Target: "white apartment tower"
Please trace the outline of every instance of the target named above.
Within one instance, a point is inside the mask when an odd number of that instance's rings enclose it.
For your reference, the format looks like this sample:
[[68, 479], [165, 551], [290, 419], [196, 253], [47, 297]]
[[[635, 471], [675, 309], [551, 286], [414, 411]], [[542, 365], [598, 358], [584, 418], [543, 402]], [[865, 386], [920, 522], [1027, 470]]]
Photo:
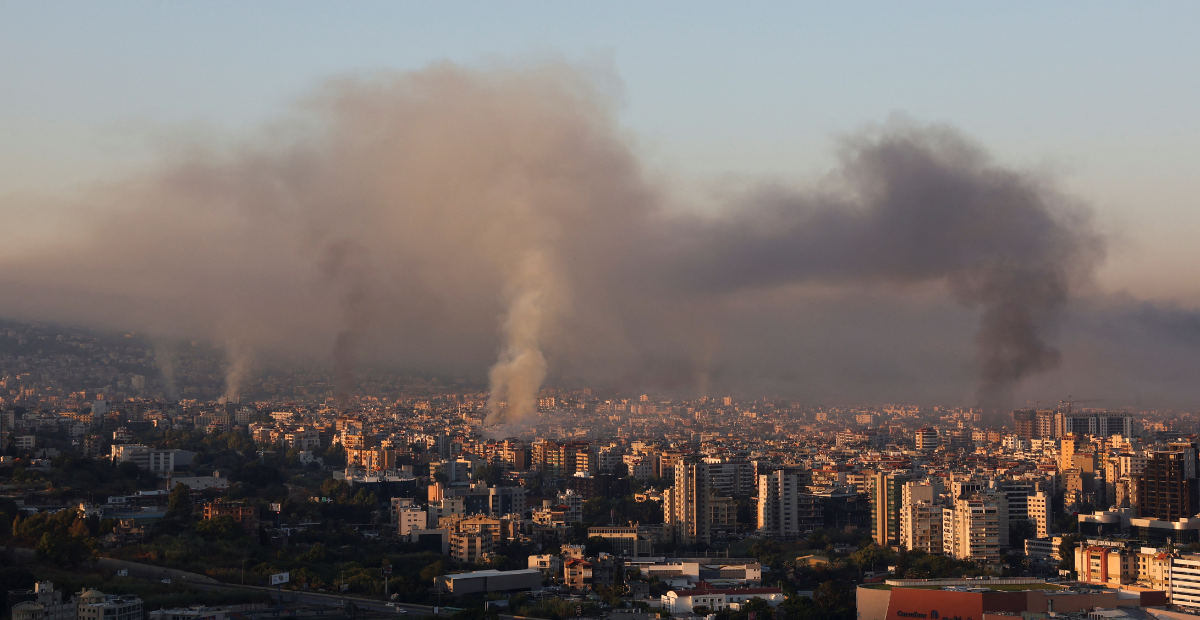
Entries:
[[953, 508], [943, 508], [943, 546], [945, 553], [959, 559], [966, 559], [983, 563], [999, 563], [1001, 549], [1008, 546], [1008, 529], [1006, 500], [1003, 495], [976, 494], [955, 500]]
[[900, 513], [900, 544], [908, 550], [919, 549], [928, 553], [943, 553], [942, 520], [942, 507], [936, 504], [938, 488], [929, 482], [910, 481], [904, 484], [902, 502]]
[[944, 548], [943, 529], [943, 507], [928, 500], [920, 500], [904, 506], [901, 511], [901, 543], [907, 550], [920, 550], [928, 553], [941, 554]]
[[1035, 494], [1028, 496], [1028, 516], [1035, 524], [1036, 533], [1035, 537], [1039, 539], [1045, 539], [1049, 538], [1050, 499], [1044, 491], [1040, 491]]
[[785, 538], [802, 535], [799, 516], [799, 493], [803, 491], [804, 475], [794, 470], [781, 469], [767, 474], [759, 474], [758, 479], [758, 527], [760, 534], [772, 537]]

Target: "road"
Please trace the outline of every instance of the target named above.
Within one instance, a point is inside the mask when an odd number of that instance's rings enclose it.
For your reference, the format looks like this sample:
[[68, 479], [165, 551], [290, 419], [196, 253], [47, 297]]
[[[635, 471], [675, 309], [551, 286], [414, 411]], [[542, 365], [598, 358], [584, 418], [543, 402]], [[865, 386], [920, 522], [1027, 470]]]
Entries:
[[[388, 606], [385, 600], [355, 596], [341, 596], [336, 594], [305, 591], [295, 591], [283, 590], [284, 603], [299, 603], [337, 606], [343, 601], [351, 602], [359, 608], [377, 612], [393, 613], [399, 616], [410, 615], [418, 616], [433, 615], [434, 607], [407, 603], [397, 603], [393, 606]], [[232, 584], [222, 584], [191, 582], [192, 586], [201, 589], [216, 590], [233, 588], [250, 589], [268, 592], [275, 596], [277, 589], [269, 587]], [[541, 620], [534, 618], [505, 614], [499, 614], [500, 620]], [[453, 601], [448, 601], [448, 605], [452, 606]]]
[[[385, 600], [355, 596], [341, 596], [337, 594], [303, 591], [283, 590], [284, 603], [299, 603], [335, 606], [339, 605], [344, 601], [351, 602], [359, 608], [374, 611], [395, 613], [399, 615], [403, 615], [398, 609], [412, 615], [432, 615], [434, 607], [404, 603], [398, 603], [394, 606], [388, 606]], [[188, 582], [190, 585], [199, 589], [212, 590], [235, 589], [252, 589], [266, 592], [274, 596], [279, 592], [276, 588], [261, 586], [241, 585], [237, 584]]]
[[[100, 558], [98, 566], [115, 570], [127, 569], [129, 577], [158, 581], [164, 578], [169, 578], [199, 589], [211, 590], [242, 589], [260, 590], [275, 595], [277, 590], [271, 587], [235, 584], [221, 582], [206, 575], [152, 565], [111, 558]], [[343, 596], [333, 593], [282, 590], [285, 604], [289, 602], [338, 606], [344, 601], [352, 602], [359, 608], [378, 612], [393, 613], [398, 616], [413, 615], [432, 615], [435, 607], [398, 602], [394, 608], [381, 599], [356, 596]], [[13, 548], [14, 555], [19, 558], [33, 558], [34, 549]], [[500, 620], [539, 620], [520, 616], [501, 614]], [[446, 601], [448, 606], [453, 606], [453, 601], [451, 597]]]

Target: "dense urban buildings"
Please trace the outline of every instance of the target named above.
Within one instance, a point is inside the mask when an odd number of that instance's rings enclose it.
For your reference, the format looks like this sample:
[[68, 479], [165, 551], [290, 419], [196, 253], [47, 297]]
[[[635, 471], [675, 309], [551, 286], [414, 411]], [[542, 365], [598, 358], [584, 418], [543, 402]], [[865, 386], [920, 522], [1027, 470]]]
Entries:
[[[201, 347], [181, 353], [170, 381], [157, 369], [156, 352], [131, 345], [109, 354], [105, 340], [79, 334], [53, 339], [43, 328], [11, 328], [19, 339], [78, 349], [88, 355], [0, 355], [0, 426], [13, 479], [14, 494], [28, 514], [78, 514], [74, 532], [95, 532], [95, 552], [157, 558], [144, 546], [194, 530], [199, 539], [225, 536], [271, 557], [295, 554], [293, 570], [329, 552], [323, 541], [348, 553], [427, 553], [396, 586], [408, 602], [473, 593], [532, 596], [544, 586], [596, 592], [685, 614], [731, 613], [752, 602], [783, 610], [784, 591], [770, 586], [784, 579], [806, 592], [821, 585], [815, 575], [839, 574], [841, 583], [883, 578], [891, 571], [941, 578], [970, 574], [1075, 579], [1089, 587], [1162, 593], [1179, 610], [1197, 606], [1190, 545], [1200, 542], [1195, 414], [1080, 409], [1077, 402], [1000, 414], [973, 409], [914, 406], [833, 407], [770, 399], [692, 398], [544, 388], [536, 415], [500, 433], [486, 423], [488, 394], [471, 381], [365, 372], [352, 402], [332, 400], [332, 379], [320, 371], [250, 378], [240, 403], [216, 397], [218, 384], [204, 379], [221, 368]], [[89, 613], [142, 614], [133, 600], [86, 591], [66, 600], [45, 583], [12, 610], [24, 620], [65, 620]], [[103, 497], [80, 490], [48, 492], [41, 472], [58, 477], [85, 460], [134, 481]], [[326, 570], [325, 576], [300, 572], [313, 588], [365, 588]], [[216, 565], [231, 583], [247, 578], [228, 556]], [[448, 575], [420, 574], [432, 559], [466, 572]], [[1004, 597], [974, 598], [983, 610]], [[1028, 595], [1028, 611], [1038, 612], [1042, 599]], [[860, 604], [878, 596], [868, 589], [858, 593]]]

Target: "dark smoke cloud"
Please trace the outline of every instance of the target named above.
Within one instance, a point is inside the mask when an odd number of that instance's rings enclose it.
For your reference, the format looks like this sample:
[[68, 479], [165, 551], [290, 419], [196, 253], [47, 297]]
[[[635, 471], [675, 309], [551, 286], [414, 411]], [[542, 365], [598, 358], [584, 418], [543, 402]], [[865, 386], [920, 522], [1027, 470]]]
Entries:
[[339, 401], [353, 399], [356, 367], [371, 364], [491, 376], [493, 423], [517, 422], [531, 411], [542, 381], [616, 388], [777, 394], [829, 401], [936, 400], [1003, 405], [1033, 378], [1064, 377], [1088, 364], [1072, 356], [1089, 320], [1072, 309], [1104, 253], [1087, 211], [1038, 174], [1004, 168], [955, 130], [900, 120], [846, 139], [837, 172], [804, 188], [774, 181], [734, 198], [713, 216], [682, 208], [646, 174], [597, 76], [566, 65], [478, 70], [440, 64], [421, 72], [331, 80], [279, 122], [238, 145], [185, 148], [156, 170], [84, 192], [69, 237], [0, 264], [0, 313], [135, 328], [164, 335], [214, 338], [230, 351], [230, 395], [260, 361], [300, 357], [333, 360]]
[[944, 281], [958, 302], [982, 309], [976, 334], [981, 380], [979, 400], [987, 406], [1003, 406], [1021, 378], [1056, 367], [1061, 354], [1048, 342], [1047, 333], [1067, 302], [1073, 285], [1086, 284], [1103, 254], [1103, 244], [1089, 223], [1088, 212], [1051, 190], [1040, 178], [995, 166], [982, 151], [951, 130], [898, 123], [848, 142], [835, 187], [823, 192], [766, 191], [726, 217], [696, 225], [694, 250], [683, 255], [678, 271], [689, 285], [709, 291], [774, 286], [805, 281], [858, 285]]
[[370, 292], [378, 287], [370, 279], [374, 269], [370, 264], [369, 253], [351, 240], [341, 240], [329, 244], [325, 250], [324, 262], [322, 266], [325, 277], [333, 285], [341, 284], [340, 293], [344, 327], [335, 336], [332, 356], [334, 380], [334, 397], [343, 407], [348, 407], [355, 392], [356, 374], [362, 341], [370, 328], [372, 319], [370, 297]]

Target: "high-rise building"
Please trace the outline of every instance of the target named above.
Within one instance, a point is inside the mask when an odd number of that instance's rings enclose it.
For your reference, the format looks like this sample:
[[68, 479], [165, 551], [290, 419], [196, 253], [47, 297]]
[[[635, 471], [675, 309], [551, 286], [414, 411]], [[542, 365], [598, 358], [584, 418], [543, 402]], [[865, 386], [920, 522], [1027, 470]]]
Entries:
[[1014, 479], [996, 480], [996, 488], [1005, 494], [1007, 501], [1008, 518], [1010, 522], [1030, 519], [1028, 502], [1030, 497], [1041, 489], [1041, 484], [1040, 480]]
[[577, 473], [590, 474], [598, 473], [598, 455], [592, 444], [585, 441], [575, 441], [562, 444], [559, 448], [561, 454], [562, 476], [572, 476]]
[[924, 427], [916, 431], [915, 438], [916, 450], [923, 452], [932, 452], [940, 445], [939, 438], [936, 430], [928, 427]]
[[922, 499], [912, 503], [905, 504], [901, 511], [901, 545], [909, 550], [919, 550], [929, 553], [939, 554], [943, 552], [944, 543], [942, 531], [943, 523], [942, 506], [934, 504], [931, 500]]
[[946, 554], [957, 558], [992, 564], [1000, 562], [1000, 550], [1008, 547], [1008, 531], [1006, 499], [1003, 494], [978, 494], [955, 500], [953, 508], [947, 507], [943, 509], [943, 547]]
[[1036, 494], [1028, 496], [1027, 501], [1028, 518], [1033, 521], [1035, 525], [1035, 537], [1039, 539], [1044, 539], [1049, 538], [1049, 520], [1051, 512], [1050, 498], [1044, 491], [1038, 491]]
[[1060, 411], [1055, 414], [1055, 437], [1061, 437], [1071, 434], [1082, 436], [1087, 435], [1106, 437], [1116, 435], [1127, 437], [1134, 435], [1134, 421], [1132, 415], [1124, 412], [1066, 412]]
[[800, 495], [805, 489], [806, 473], [798, 470], [782, 469], [765, 474], [760, 474], [758, 478], [758, 529], [760, 534], [771, 537], [780, 538], [797, 537], [807, 532], [801, 525], [800, 508]]
[[1200, 610], [1200, 554], [1186, 554], [1172, 558], [1170, 572], [1170, 601], [1172, 605], [1186, 608], [1190, 611]]
[[750, 497], [756, 488], [755, 469], [753, 464], [745, 460], [726, 457], [706, 457], [702, 460], [708, 465], [707, 471], [710, 478], [711, 488], [719, 495], [734, 497]]
[[872, 524], [873, 536], [876, 543], [882, 546], [895, 546], [900, 544], [900, 514], [903, 506], [904, 484], [913, 477], [906, 472], [875, 472], [868, 476], [868, 488], [871, 501]]
[[675, 463], [673, 486], [664, 492], [664, 522], [669, 525], [676, 540], [683, 544], [693, 544], [697, 542], [711, 543], [716, 533], [731, 532], [736, 529], [736, 503], [733, 498], [715, 495], [712, 486], [708, 463], [701, 462], [693, 457]]
[[1065, 471], [1074, 468], [1074, 457], [1080, 438], [1073, 434], [1069, 434], [1060, 436], [1059, 457], [1059, 471]]
[[1194, 516], [1200, 509], [1200, 497], [1197, 477], [1196, 450], [1192, 444], [1173, 444], [1170, 450], [1154, 452], [1149, 455], [1142, 473], [1137, 478], [1136, 503], [1140, 516], [1165, 521], [1176, 521]]
[[505, 468], [510, 470], [523, 471], [530, 469], [532, 457], [532, 453], [531, 449], [518, 439], [506, 439], [499, 447], [498, 452], [500, 463]]
[[1030, 440], [1038, 437], [1037, 433], [1037, 412], [1031, 409], [1029, 410], [1014, 410], [1012, 414], [1016, 435], [1022, 439]]
[[1056, 412], [1053, 410], [1037, 410], [1035, 416], [1035, 438], [1042, 438], [1044, 439], [1058, 437], [1055, 433], [1055, 427]]

